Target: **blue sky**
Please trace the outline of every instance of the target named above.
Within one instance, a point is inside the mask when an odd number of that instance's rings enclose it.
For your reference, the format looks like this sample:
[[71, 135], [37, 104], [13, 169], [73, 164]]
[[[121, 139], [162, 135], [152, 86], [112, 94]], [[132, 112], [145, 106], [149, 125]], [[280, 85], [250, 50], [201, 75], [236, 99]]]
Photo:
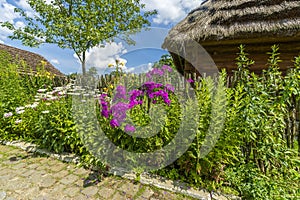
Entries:
[[[107, 65], [112, 62], [117, 58], [125, 62], [126, 66], [125, 70], [133, 72], [139, 72], [140, 70], [144, 70], [151, 66], [151, 64], [159, 59], [161, 55], [167, 53], [165, 50], [161, 49], [161, 45], [170, 28], [171, 28], [186, 16], [189, 11], [199, 6], [202, 0], [142, 0], [140, 1], [146, 5], [143, 11], [147, 11], [155, 9], [158, 11], [158, 14], [152, 17], [150, 31], [143, 31], [131, 37], [136, 41], [136, 46], [130, 46], [122, 41], [118, 41], [108, 44], [104, 44], [104, 48], [100, 48], [96, 47], [89, 50], [87, 54], [87, 67], [95, 66], [100, 73], [107, 72]], [[12, 46], [40, 54], [50, 62], [58, 69], [64, 73], [67, 74], [81, 71], [81, 66], [74, 54], [72, 50], [58, 48], [56, 45], [46, 44], [41, 45], [39, 48], [32, 48], [24, 46], [17, 40], [11, 40], [7, 37], [12, 34], [10, 31], [0, 26], [0, 43]], [[0, 21], [11, 21], [15, 26], [20, 27], [24, 26], [22, 19], [13, 11], [15, 7], [19, 7], [25, 10], [29, 14], [34, 14], [34, 12], [26, 2], [26, 0], [0, 0]], [[51, 0], [45, 0], [50, 3]]]

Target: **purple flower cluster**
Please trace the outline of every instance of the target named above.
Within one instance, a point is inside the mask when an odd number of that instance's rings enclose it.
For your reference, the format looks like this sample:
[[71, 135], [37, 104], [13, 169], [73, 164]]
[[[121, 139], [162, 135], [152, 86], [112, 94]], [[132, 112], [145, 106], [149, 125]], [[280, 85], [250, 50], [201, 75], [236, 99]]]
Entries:
[[127, 100], [126, 92], [126, 88], [124, 86], [120, 85], [118, 87], [117, 85], [116, 92], [116, 93], [114, 97], [114, 101], [119, 100], [117, 99], [122, 99]]
[[[140, 89], [136, 89], [128, 92], [129, 98], [127, 96], [126, 87], [121, 85], [117, 86], [115, 94], [113, 100], [114, 103], [109, 110], [108, 102], [106, 100], [108, 94], [101, 94], [100, 97], [99, 102], [102, 108], [101, 113], [102, 117], [108, 118], [112, 116], [110, 123], [111, 127], [115, 128], [116, 127], [120, 127], [123, 122], [125, 121], [126, 117], [126, 112], [131, 109], [138, 105], [143, 105], [143, 99], [145, 95], [152, 100], [152, 103], [157, 103], [157, 98], [161, 98], [165, 104], [170, 105], [171, 101], [169, 98], [169, 92], [174, 92], [174, 87], [169, 84], [164, 85], [160, 83], [156, 83], [152, 81], [144, 83]], [[149, 79], [154, 75], [163, 76], [166, 71], [171, 72], [172, 68], [168, 65], [164, 65], [160, 68], [155, 68], [146, 74]], [[135, 132], [135, 127], [131, 125], [127, 124], [124, 129], [127, 132]], [[129, 100], [129, 103], [125, 103], [124, 100], [127, 101]]]
[[121, 102], [117, 102], [119, 103], [114, 104], [111, 108], [112, 115], [114, 120], [116, 120], [117, 123], [120, 124], [126, 119], [126, 112], [129, 108], [127, 103]]
[[[161, 97], [165, 103], [169, 106], [171, 102], [169, 98], [169, 94], [168, 91], [174, 92], [173, 88], [169, 87], [171, 86], [165, 87], [162, 90], [163, 85], [159, 83], [151, 82], [147, 82], [143, 84], [143, 91], [145, 91], [147, 95], [150, 99], [154, 99], [156, 97]], [[156, 100], [153, 100], [153, 103], [156, 103]]]
[[136, 106], [136, 105], [140, 105], [144, 102], [143, 101], [138, 99], [138, 97], [143, 96], [144, 94], [144, 92], [140, 90], [133, 90], [129, 92], [130, 97], [129, 108], [130, 109]]
[[161, 68], [154, 68], [146, 74], [147, 78], [151, 79], [153, 75], [163, 76], [167, 71], [170, 72], [172, 71], [172, 68], [171, 67], [167, 65], [163, 65]]
[[135, 130], [136, 130], [134, 126], [127, 124], [124, 129], [126, 133], [127, 132], [135, 132]]
[[163, 65], [161, 68], [165, 73], [165, 71], [172, 72], [172, 68], [171, 67], [167, 65]]
[[100, 103], [102, 108], [101, 113], [101, 115], [105, 117], [106, 118], [108, 118], [111, 112], [108, 107], [108, 103], [105, 99], [107, 96], [107, 94], [102, 94], [100, 95], [100, 99], [99, 103]]

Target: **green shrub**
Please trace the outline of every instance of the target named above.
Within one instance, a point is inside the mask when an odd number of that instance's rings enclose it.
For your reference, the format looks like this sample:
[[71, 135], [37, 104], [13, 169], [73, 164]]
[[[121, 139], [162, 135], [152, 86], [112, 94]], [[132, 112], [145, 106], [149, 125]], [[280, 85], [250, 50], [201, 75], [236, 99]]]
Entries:
[[[300, 57], [295, 58], [295, 67], [283, 77], [279, 69], [280, 59], [277, 46], [273, 46], [269, 54], [268, 67], [260, 76], [250, 72], [251, 66], [256, 63], [248, 58], [242, 45], [237, 60], [237, 69], [230, 88], [225, 87], [226, 83], [226, 73], [222, 71], [217, 85], [215, 80], [209, 77], [200, 79], [194, 83], [196, 98], [198, 106], [187, 103], [186, 110], [196, 112], [196, 115], [182, 116], [184, 110], [179, 107], [177, 96], [170, 93], [171, 105], [166, 107], [166, 117], [162, 120], [152, 119], [147, 106], [137, 106], [128, 113], [135, 123], [147, 127], [152, 120], [157, 121], [161, 128], [158, 134], [149, 139], [137, 138], [127, 135], [119, 128], [112, 128], [110, 124], [111, 118], [104, 118], [100, 116], [100, 106], [97, 111], [100, 124], [107, 137], [117, 145], [126, 150], [137, 152], [149, 152], [162, 147], [172, 141], [183, 117], [187, 117], [190, 123], [198, 122], [194, 140], [186, 153], [169, 166], [154, 172], [170, 178], [185, 181], [192, 185], [205, 188], [211, 191], [221, 190], [226, 191], [237, 191], [244, 199], [297, 199], [300, 195], [300, 159], [300, 134], [293, 129], [295, 122], [295, 110], [300, 110]], [[38, 76], [20, 75], [18, 71], [18, 66], [12, 63], [8, 56], [3, 51], [0, 55], [1, 60], [0, 77], [0, 140], [23, 140], [33, 142], [56, 153], [67, 152], [75, 153], [81, 156], [82, 165], [104, 167], [100, 160], [94, 157], [90, 151], [85, 147], [87, 134], [96, 134], [93, 123], [89, 121], [94, 115], [87, 110], [81, 110], [87, 117], [78, 119], [84, 126], [78, 126], [74, 113], [73, 96], [59, 96], [53, 85], [53, 79], [46, 74]], [[36, 93], [41, 88], [53, 93], [55, 98], [48, 100], [41, 98], [46, 92]], [[170, 63], [170, 58], [166, 57], [154, 66], [159, 69], [159, 64]], [[217, 133], [222, 132], [219, 138], [207, 133]], [[211, 150], [206, 156], [201, 149]], [[12, 117], [3, 117], [11, 111]], [[157, 106], [156, 113], [164, 110]], [[21, 106], [25, 107], [23, 112], [18, 112]], [[168, 76], [172, 80], [176, 80], [176, 76]], [[64, 91], [71, 88], [64, 85]], [[107, 95], [111, 96], [113, 92], [109, 90]], [[144, 130], [151, 133], [151, 127]], [[91, 105], [98, 104], [92, 99]], [[98, 141], [87, 141], [92, 144]]]

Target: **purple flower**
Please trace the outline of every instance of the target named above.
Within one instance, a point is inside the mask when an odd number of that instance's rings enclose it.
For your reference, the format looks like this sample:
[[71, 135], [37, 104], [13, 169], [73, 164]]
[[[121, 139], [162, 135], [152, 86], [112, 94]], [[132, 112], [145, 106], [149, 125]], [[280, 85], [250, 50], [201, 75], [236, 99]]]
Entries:
[[135, 130], [136, 130], [134, 126], [127, 124], [124, 129], [126, 133], [127, 132], [135, 132]]
[[164, 75], [164, 71], [160, 69], [156, 68], [152, 69], [151, 73], [152, 75], [156, 75], [163, 76]]
[[130, 96], [130, 101], [134, 100], [138, 97], [143, 95], [143, 91], [139, 90], [133, 90], [129, 92]]
[[147, 72], [149, 73], [146, 73], [146, 77], [149, 79], [153, 78], [152, 77], [151, 72]]
[[151, 79], [153, 75], [163, 76], [164, 74], [164, 70], [158, 68], [154, 68], [146, 74], [146, 77], [150, 79]]
[[160, 83], [150, 82], [145, 82], [142, 87], [143, 90], [146, 90], [147, 94], [149, 95], [154, 89], [159, 88], [163, 86], [164, 85]]
[[173, 86], [170, 84], [166, 84], [166, 87], [165, 85], [166, 90], [174, 92], [175, 90], [174, 86]]
[[99, 103], [100, 103], [102, 108], [101, 113], [101, 115], [105, 117], [106, 118], [110, 117], [109, 116], [110, 113], [111, 115], [111, 112], [108, 107], [108, 103], [106, 102], [105, 97], [107, 97], [107, 94], [101, 94], [100, 97]]
[[119, 124], [116, 119], [112, 119], [110, 122], [111, 127], [114, 128], [119, 126]]
[[194, 83], [194, 80], [190, 78], [190, 79], [187, 80], [188, 83]]
[[128, 108], [130, 109], [136, 106], [136, 105], [140, 105], [144, 102], [141, 100], [134, 99], [130, 101]]
[[116, 93], [114, 97], [114, 101], [118, 99], [122, 99], [126, 100], [127, 99], [126, 92], [126, 88], [124, 86], [120, 85], [118, 87], [117, 85], [116, 92]]
[[101, 114], [103, 116], [106, 118], [108, 118], [110, 113], [111, 112], [107, 109], [102, 109]]
[[149, 94], [149, 98], [152, 99], [156, 97], [161, 97], [166, 104], [169, 105], [170, 105], [171, 102], [168, 95], [168, 92], [163, 90], [158, 90], [160, 91], [156, 91]]
[[129, 108], [128, 104], [123, 102], [119, 102], [115, 104], [111, 107], [111, 109], [113, 117], [118, 123], [119, 124], [120, 124], [125, 120], [126, 116], [126, 112]]
[[167, 71], [172, 72], [172, 68], [171, 67], [167, 65], [163, 65], [162, 68], [162, 69], [164, 72]]

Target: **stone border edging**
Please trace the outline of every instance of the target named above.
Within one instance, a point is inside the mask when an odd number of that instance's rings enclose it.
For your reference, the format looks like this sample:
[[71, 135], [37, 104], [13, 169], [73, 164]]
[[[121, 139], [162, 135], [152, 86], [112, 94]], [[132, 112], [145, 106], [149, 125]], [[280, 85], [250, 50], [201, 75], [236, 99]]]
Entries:
[[[210, 193], [203, 189], [201, 190], [197, 190], [188, 186], [186, 183], [179, 181], [173, 181], [169, 179], [156, 175], [148, 173], [142, 173], [139, 177], [134, 173], [129, 173], [121, 169], [114, 168], [107, 172], [110, 174], [122, 177], [123, 178], [131, 180], [138, 180], [142, 184], [153, 186], [157, 187], [157, 188], [166, 190], [186, 195], [195, 198], [202, 200], [209, 200], [213, 199], [218, 200], [226, 200], [231, 199], [236, 200], [240, 200], [242, 198], [231, 195], [227, 195], [214, 193], [210, 194]], [[13, 142], [5, 141], [0, 141], [0, 144], [17, 147], [27, 152], [36, 153], [48, 156], [65, 162], [77, 164], [79, 163], [80, 158], [74, 154], [64, 153], [60, 154], [56, 154], [44, 149], [39, 149], [37, 145], [25, 142], [19, 141], [11, 141]]]

